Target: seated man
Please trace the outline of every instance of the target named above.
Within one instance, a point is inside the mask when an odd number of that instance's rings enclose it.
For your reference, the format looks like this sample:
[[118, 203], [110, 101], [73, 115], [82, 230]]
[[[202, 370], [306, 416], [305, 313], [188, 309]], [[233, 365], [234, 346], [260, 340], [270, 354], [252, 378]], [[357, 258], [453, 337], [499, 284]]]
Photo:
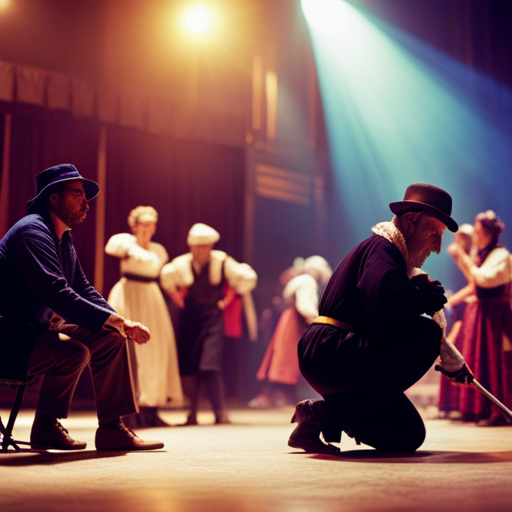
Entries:
[[[3, 324], [14, 325], [20, 334], [18, 338], [0, 336], [0, 343], [21, 343], [23, 332], [30, 332], [34, 340], [32, 352], [28, 364], [28, 377], [42, 375], [41, 389], [30, 438], [32, 448], [71, 450], [83, 449], [87, 444], [73, 439], [57, 419], [67, 417], [78, 380], [85, 367], [89, 364], [96, 399], [99, 427], [96, 432], [95, 444], [98, 450], [148, 450], [162, 448], [163, 443], [144, 441], [124, 426], [121, 416], [137, 413], [129, 367], [126, 342], [146, 343], [150, 336], [146, 326], [120, 317], [87, 280], [80, 266], [71, 238], [71, 229], [84, 220], [89, 209], [88, 202], [99, 194], [99, 186], [94, 182], [83, 178], [72, 164], [62, 164], [45, 170], [36, 176], [37, 194], [27, 205], [28, 214], [15, 224], [0, 241], [0, 318]], [[67, 335], [63, 340], [58, 333]]]
[[470, 374], [460, 354], [441, 348], [445, 343], [442, 326], [442, 309], [445, 302], [444, 289], [438, 281], [432, 281], [419, 270], [431, 252], [440, 253], [442, 235], [446, 226], [452, 231], [457, 231], [457, 223], [451, 218], [452, 198], [443, 190], [429, 184], [415, 184], [408, 187], [403, 201], [391, 203], [390, 207], [395, 216], [392, 221], [378, 224], [372, 229], [374, 235], [358, 244], [337, 267], [322, 296], [319, 306], [319, 315], [308, 328], [299, 343], [299, 361], [302, 374], [312, 387], [323, 396], [324, 400], [306, 400], [298, 404], [292, 422], [299, 422], [289, 439], [290, 446], [313, 452], [337, 453], [337, 447], [321, 442], [320, 432], [327, 442], [339, 442], [343, 430], [358, 441], [383, 451], [414, 451], [424, 442], [425, 430], [422, 418], [403, 392], [424, 375], [440, 353], [448, 354], [444, 362], [444, 372], [462, 382]]

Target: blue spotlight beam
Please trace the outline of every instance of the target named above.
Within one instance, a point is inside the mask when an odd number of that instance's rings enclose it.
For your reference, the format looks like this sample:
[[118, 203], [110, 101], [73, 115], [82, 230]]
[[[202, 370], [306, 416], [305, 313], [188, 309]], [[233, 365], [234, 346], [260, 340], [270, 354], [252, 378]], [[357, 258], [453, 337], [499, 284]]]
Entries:
[[[342, 0], [301, 0], [310, 32], [327, 124], [331, 158], [340, 198], [346, 213], [343, 217], [345, 251], [367, 235], [372, 225], [391, 216], [386, 204], [401, 198], [408, 184], [415, 182], [429, 182], [448, 189], [454, 198], [454, 217], [460, 222], [471, 222], [478, 211], [493, 209], [505, 220], [512, 217], [509, 195], [512, 188], [512, 146], [511, 142], [512, 94], [510, 90], [396, 29], [362, 13]], [[446, 256], [427, 261], [427, 270], [435, 264], [435, 273], [439, 278], [453, 271], [451, 260]]]

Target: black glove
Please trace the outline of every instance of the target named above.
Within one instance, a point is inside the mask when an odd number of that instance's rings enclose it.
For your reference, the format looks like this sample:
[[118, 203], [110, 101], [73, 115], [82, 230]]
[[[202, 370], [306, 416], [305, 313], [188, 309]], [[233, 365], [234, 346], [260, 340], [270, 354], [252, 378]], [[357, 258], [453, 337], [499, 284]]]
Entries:
[[466, 364], [462, 364], [464, 365], [459, 369], [451, 372], [446, 370], [440, 365], [435, 365], [435, 370], [440, 372], [445, 375], [451, 379], [455, 382], [461, 384], [470, 384], [474, 380], [474, 376], [470, 369], [468, 368]]
[[445, 291], [441, 283], [437, 280], [430, 280], [427, 274], [420, 274], [412, 278], [411, 281], [416, 287], [420, 294], [423, 312], [431, 316], [436, 312], [442, 309], [447, 300], [445, 296]]

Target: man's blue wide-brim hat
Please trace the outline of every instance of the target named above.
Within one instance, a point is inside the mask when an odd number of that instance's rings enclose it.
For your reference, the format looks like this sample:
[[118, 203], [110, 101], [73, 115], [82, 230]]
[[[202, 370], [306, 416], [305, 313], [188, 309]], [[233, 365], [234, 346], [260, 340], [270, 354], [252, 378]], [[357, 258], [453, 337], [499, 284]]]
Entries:
[[58, 184], [75, 181], [82, 181], [86, 198], [89, 201], [95, 198], [98, 194], [100, 189], [98, 184], [81, 176], [77, 168], [71, 164], [67, 163], [61, 164], [48, 168], [41, 172], [36, 177], [36, 196], [27, 202], [27, 209], [29, 213], [35, 208], [40, 205], [41, 200], [48, 198]]

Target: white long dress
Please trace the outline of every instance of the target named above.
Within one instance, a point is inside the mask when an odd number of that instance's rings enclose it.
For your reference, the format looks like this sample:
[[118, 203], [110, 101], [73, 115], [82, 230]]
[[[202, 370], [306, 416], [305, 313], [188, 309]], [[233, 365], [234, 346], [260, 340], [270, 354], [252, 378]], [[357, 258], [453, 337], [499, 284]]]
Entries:
[[[107, 254], [120, 258], [121, 279], [116, 283], [109, 294], [108, 301], [119, 314], [131, 320], [141, 322], [149, 328], [151, 335], [150, 341], [143, 345], [134, 344], [136, 363], [137, 399], [140, 406], [163, 406], [178, 407], [182, 406], [183, 398], [177, 355], [175, 336], [167, 306], [158, 283], [161, 268], [169, 260], [167, 252], [161, 244], [150, 242], [149, 251], [138, 245], [135, 236], [123, 232], [111, 237], [104, 250]], [[148, 280], [142, 282], [136, 278]]]

